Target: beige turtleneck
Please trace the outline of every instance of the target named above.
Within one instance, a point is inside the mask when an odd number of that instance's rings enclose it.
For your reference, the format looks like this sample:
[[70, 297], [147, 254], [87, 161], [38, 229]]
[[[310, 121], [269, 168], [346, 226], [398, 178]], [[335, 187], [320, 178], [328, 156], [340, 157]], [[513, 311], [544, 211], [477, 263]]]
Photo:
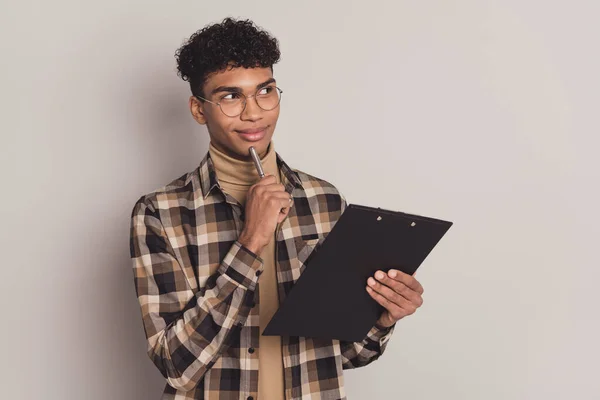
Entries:
[[[280, 336], [264, 336], [259, 336], [259, 347], [257, 351], [259, 360], [258, 389], [258, 400], [280, 400], [284, 398], [284, 377], [282, 353]], [[248, 189], [260, 179], [253, 162], [237, 160], [219, 150], [210, 141], [209, 152], [215, 168], [218, 179], [223, 191], [231, 195], [245, 208], [246, 196]], [[264, 262], [264, 270], [259, 279], [259, 324], [261, 333], [277, 309], [279, 303], [278, 299], [275, 257], [275, 233], [269, 244], [262, 249], [260, 255]], [[281, 182], [280, 172], [277, 166], [273, 140], [272, 139], [265, 155], [261, 160], [262, 166], [266, 175], [271, 174], [276, 177], [277, 183]]]

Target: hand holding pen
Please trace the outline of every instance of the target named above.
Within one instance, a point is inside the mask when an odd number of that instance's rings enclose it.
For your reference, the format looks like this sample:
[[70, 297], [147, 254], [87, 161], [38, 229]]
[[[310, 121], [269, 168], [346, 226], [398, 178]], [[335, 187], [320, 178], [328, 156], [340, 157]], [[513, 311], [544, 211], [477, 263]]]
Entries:
[[269, 243], [273, 236], [277, 225], [284, 220], [293, 204], [293, 197], [285, 191], [285, 187], [282, 183], [277, 183], [276, 177], [272, 175], [265, 175], [259, 158], [255, 151], [254, 147], [250, 147], [249, 153], [253, 159], [261, 180], [249, 188], [246, 198], [245, 213], [245, 225], [241, 234], [238, 240], [248, 249], [258, 255], [262, 249]]

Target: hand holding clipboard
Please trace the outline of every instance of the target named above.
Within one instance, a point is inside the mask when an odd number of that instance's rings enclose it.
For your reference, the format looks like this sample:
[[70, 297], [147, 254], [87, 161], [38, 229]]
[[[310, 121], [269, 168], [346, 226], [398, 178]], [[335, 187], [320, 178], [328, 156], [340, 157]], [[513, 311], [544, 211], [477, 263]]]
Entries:
[[[370, 329], [378, 322], [387, 327], [401, 317], [410, 313], [422, 292], [422, 286], [411, 277], [452, 225], [452, 222], [411, 214], [358, 205], [349, 204], [323, 242], [319, 244], [306, 261], [306, 267], [282, 305], [272, 318], [262, 334], [327, 338], [354, 342], [363, 340]], [[402, 311], [390, 304], [391, 311], [376, 301], [365, 289], [366, 283], [378, 271], [388, 274], [380, 282], [389, 288], [393, 286], [410, 296], [407, 303], [396, 297], [398, 301], [409, 309]], [[376, 285], [376, 293], [386, 292], [393, 300], [395, 295]], [[394, 269], [403, 272], [392, 279]], [[402, 285], [408, 285], [410, 292], [402, 289]]]

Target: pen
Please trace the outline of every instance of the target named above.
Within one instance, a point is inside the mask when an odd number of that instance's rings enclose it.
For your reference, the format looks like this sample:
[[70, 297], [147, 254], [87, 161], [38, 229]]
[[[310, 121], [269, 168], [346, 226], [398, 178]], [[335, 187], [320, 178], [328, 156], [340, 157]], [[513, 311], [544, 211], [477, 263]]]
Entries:
[[[252, 158], [258, 173], [261, 179], [265, 177], [265, 174], [259, 157], [254, 147], [250, 145], [249, 152], [249, 153]], [[290, 196], [290, 203], [293, 204], [293, 201], [291, 193]], [[281, 212], [284, 212], [284, 209], [282, 207]]]
[[250, 155], [252, 158], [260, 178], [264, 178], [265, 176], [260, 159], [254, 147], [250, 145], [249, 151]]

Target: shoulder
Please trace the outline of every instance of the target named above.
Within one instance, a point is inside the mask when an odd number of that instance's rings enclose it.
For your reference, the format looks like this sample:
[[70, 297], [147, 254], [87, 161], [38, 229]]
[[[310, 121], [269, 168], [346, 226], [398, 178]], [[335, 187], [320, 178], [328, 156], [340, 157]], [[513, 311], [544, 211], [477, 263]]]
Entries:
[[155, 215], [157, 218], [159, 209], [166, 209], [182, 205], [185, 201], [193, 199], [193, 193], [195, 185], [193, 181], [193, 171], [187, 172], [164, 185], [142, 195], [135, 201], [131, 214], [132, 217], [141, 213]]

